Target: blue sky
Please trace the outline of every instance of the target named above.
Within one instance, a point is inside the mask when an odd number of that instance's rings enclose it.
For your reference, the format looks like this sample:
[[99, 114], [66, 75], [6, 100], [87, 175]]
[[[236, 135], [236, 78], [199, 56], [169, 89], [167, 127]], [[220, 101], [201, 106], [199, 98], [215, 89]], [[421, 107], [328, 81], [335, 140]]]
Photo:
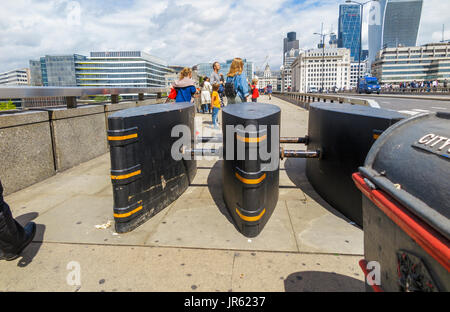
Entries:
[[[77, 53], [87, 55], [90, 51], [111, 50], [143, 50], [166, 60], [171, 64], [188, 65], [217, 60], [222, 61], [236, 57], [242, 57], [254, 61], [257, 66], [261, 66], [266, 56], [270, 56], [269, 63], [273, 69], [279, 69], [282, 59], [282, 41], [288, 31], [296, 31], [301, 48], [313, 48], [317, 43], [318, 37], [311, 34], [319, 31], [323, 21], [326, 30], [338, 30], [338, 6], [346, 1], [326, 0], [244, 0], [240, 1], [208, 0], [122, 0], [118, 1], [96, 0], [17, 0], [3, 2], [0, 14], [0, 71], [4, 71], [28, 66], [28, 61], [47, 54], [66, 54]], [[447, 23], [446, 37], [450, 40], [450, 0], [425, 0], [419, 37], [419, 44], [441, 40], [442, 23]], [[364, 42], [368, 41], [364, 31]]]

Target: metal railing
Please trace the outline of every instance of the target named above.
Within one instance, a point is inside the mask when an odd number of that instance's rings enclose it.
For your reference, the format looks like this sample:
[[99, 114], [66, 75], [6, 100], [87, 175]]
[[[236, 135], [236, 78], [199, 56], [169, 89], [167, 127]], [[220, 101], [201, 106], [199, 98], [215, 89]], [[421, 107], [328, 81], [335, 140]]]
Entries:
[[0, 87], [0, 101], [6, 101], [14, 99], [20, 99], [59, 98], [63, 100], [67, 108], [77, 108], [78, 98], [88, 96], [110, 96], [112, 105], [113, 104], [119, 103], [120, 95], [138, 95], [138, 100], [144, 100], [146, 95], [155, 96], [157, 98], [161, 98], [163, 93], [167, 92], [167, 88], [149, 87], [151, 88], [135, 88], [131, 87], [117, 88], [102, 88], [80, 87]]
[[284, 99], [297, 104], [308, 104], [314, 102], [343, 103], [349, 104], [356, 105], [370, 106], [370, 101], [368, 100], [347, 97], [343, 96], [326, 94], [318, 93], [310, 93], [288, 92], [273, 92], [273, 96], [278, 96]]
[[[408, 94], [427, 95], [450, 95], [450, 88], [446, 87], [414, 88], [402, 88], [396, 87], [394, 88], [383, 88], [380, 90], [380, 94], [403, 94], [410, 95]], [[337, 93], [352, 94], [357, 94], [359, 93], [355, 90], [349, 90], [345, 91], [340, 91]], [[361, 93], [364, 94], [364, 92]]]

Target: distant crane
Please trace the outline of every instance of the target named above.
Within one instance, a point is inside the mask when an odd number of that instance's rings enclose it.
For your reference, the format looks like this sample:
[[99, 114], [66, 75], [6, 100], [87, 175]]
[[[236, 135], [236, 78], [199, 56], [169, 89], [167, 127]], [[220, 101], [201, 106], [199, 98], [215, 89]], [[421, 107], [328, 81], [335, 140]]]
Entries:
[[440, 41], [441, 43], [450, 42], [450, 39], [445, 40], [444, 37], [445, 39], [445, 24], [443, 24], [442, 29], [442, 40]]
[[270, 57], [270, 55], [267, 55], [262, 63], [262, 66], [260, 67], [256, 67], [256, 71], [264, 71], [265, 65], [267, 64]]

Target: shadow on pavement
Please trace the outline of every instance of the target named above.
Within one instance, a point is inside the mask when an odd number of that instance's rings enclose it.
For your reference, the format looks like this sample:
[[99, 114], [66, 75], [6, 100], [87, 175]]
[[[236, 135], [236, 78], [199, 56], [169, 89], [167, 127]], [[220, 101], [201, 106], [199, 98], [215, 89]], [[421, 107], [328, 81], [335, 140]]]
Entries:
[[[29, 265], [33, 260], [39, 251], [42, 245], [43, 240], [46, 227], [42, 224], [36, 224], [36, 233], [32, 243], [25, 248], [21, 255], [17, 265], [19, 267], [25, 267]], [[33, 212], [19, 216], [15, 218], [17, 222], [24, 226], [29, 222], [37, 218], [40, 214]]]
[[[300, 189], [307, 195], [334, 215], [349, 223], [352, 222], [329, 204], [315, 191], [313, 187], [309, 182], [306, 175], [306, 159], [296, 158], [290, 158], [286, 160], [284, 165], [287, 174], [290, 180]], [[351, 223], [355, 227], [359, 228], [357, 224]]]
[[306, 271], [302, 272], [297, 272], [290, 275], [284, 280], [285, 292], [365, 292], [365, 285], [363, 281], [347, 276], [335, 273], [314, 271]]
[[219, 159], [214, 165], [210, 171], [207, 179], [208, 189], [215, 203], [219, 210], [226, 218], [235, 228], [239, 233], [239, 230], [235, 224], [226, 206], [223, 198], [222, 181], [222, 165], [223, 161]]

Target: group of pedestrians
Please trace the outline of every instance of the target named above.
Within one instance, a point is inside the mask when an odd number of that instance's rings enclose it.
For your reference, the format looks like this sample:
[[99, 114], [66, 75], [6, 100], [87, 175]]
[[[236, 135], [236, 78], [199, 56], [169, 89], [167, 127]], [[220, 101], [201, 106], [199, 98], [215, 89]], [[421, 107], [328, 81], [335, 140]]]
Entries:
[[258, 83], [258, 79], [253, 79], [250, 84], [244, 70], [244, 61], [240, 58], [234, 58], [225, 79], [223, 74], [219, 72], [221, 68], [219, 61], [212, 64], [213, 72], [210, 77], [204, 77], [199, 89], [195, 88], [195, 83], [192, 79], [192, 70], [189, 68], [184, 68], [180, 73], [179, 80], [174, 83], [171, 90], [177, 95], [172, 97], [177, 102], [192, 102], [196, 98], [200, 100], [196, 107], [198, 113], [208, 113], [212, 114], [212, 122], [214, 128], [218, 129], [218, 116], [221, 108], [226, 105], [249, 102], [249, 101], [256, 102], [259, 96]]
[[388, 90], [400, 89], [404, 90], [405, 89], [418, 89], [429, 90], [438, 88], [440, 86], [444, 86], [442, 87], [447, 88], [448, 83], [446, 79], [441, 85], [438, 80], [420, 81], [413, 80], [415, 81], [407, 82], [402, 82], [397, 85], [391, 84], [387, 84], [383, 85], [383, 89]]

